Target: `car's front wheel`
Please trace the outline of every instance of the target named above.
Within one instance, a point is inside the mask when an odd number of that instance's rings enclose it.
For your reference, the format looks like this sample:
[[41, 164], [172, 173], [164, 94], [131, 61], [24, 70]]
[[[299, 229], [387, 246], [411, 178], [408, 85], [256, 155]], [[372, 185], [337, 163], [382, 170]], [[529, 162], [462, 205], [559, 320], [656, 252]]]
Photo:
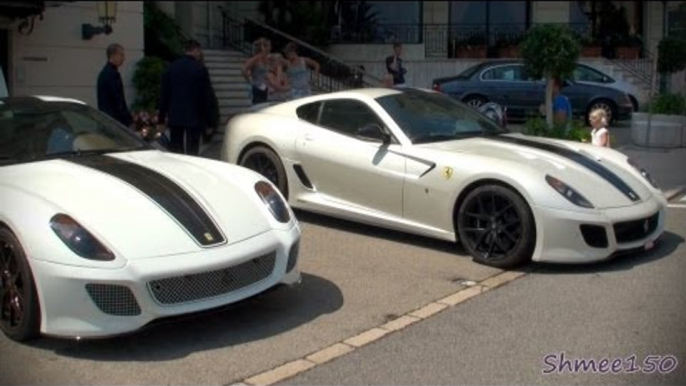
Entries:
[[0, 228], [0, 300], [1, 304], [0, 319], [0, 329], [10, 338], [17, 341], [26, 341], [39, 335], [40, 321], [40, 314], [37, 293], [32, 273], [25, 254], [18, 240], [12, 232], [5, 228]]
[[605, 113], [608, 125], [612, 125], [617, 114], [617, 109], [614, 103], [608, 100], [601, 99], [596, 101], [595, 101], [588, 107], [586, 115], [586, 123], [590, 125], [590, 114], [594, 111], [599, 109], [604, 111]]
[[457, 216], [457, 229], [460, 241], [466, 250], [477, 262], [500, 268], [513, 268], [530, 260], [535, 246], [536, 237], [535, 224], [532, 212], [525, 200], [518, 194], [511, 189], [500, 185], [491, 184], [478, 187], [468, 193], [460, 206]]
[[270, 149], [264, 146], [255, 146], [247, 151], [243, 156], [239, 164], [262, 175], [274, 184], [280, 191], [284, 197], [288, 198], [288, 189], [286, 173], [279, 156]]

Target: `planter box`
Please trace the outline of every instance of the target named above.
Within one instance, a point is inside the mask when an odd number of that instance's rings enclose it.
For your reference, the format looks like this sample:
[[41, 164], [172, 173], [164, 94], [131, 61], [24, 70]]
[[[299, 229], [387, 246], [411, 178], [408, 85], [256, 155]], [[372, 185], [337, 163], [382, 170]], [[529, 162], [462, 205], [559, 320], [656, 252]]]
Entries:
[[585, 47], [581, 48], [580, 56], [583, 57], [587, 57], [598, 58], [602, 56], [602, 47], [598, 46], [589, 46]]
[[634, 47], [617, 47], [616, 50], [616, 55], [617, 59], [621, 59], [630, 60], [639, 59], [640, 55], [640, 48]]
[[487, 46], [472, 46], [470, 47], [458, 47], [456, 50], [456, 57], [461, 58], [478, 58], [482, 59], [487, 57]]
[[500, 58], [517, 58], [521, 57], [519, 48], [515, 46], [509, 46], [507, 47], [503, 47], [498, 50], [498, 54]]
[[[673, 148], [686, 147], [686, 116], [642, 113], [632, 113], [631, 124], [631, 134], [632, 142], [637, 145], [650, 147]], [[649, 125], [650, 127], [650, 133], [647, 138]]]

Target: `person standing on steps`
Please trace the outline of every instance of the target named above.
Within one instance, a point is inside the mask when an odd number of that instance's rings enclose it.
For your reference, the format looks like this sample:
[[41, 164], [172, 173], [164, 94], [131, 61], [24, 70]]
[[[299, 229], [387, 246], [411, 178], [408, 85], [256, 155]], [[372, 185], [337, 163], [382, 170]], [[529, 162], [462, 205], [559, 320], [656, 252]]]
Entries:
[[255, 42], [256, 54], [245, 63], [242, 69], [242, 74], [246, 80], [251, 85], [252, 105], [268, 102], [268, 86], [267, 75], [269, 71], [269, 56], [271, 52], [271, 41], [265, 38], [260, 38]]
[[159, 115], [158, 121], [160, 125], [166, 124], [170, 131], [170, 148], [172, 152], [199, 156], [200, 138], [210, 125], [212, 110], [210, 98], [211, 94], [211, 82], [207, 68], [201, 63], [202, 51], [200, 43], [193, 39], [184, 44], [184, 55], [169, 66], [162, 79]]
[[291, 85], [291, 99], [295, 99], [312, 95], [311, 94], [310, 74], [308, 67], [312, 68], [314, 72], [314, 78], [318, 80], [320, 68], [320, 64], [310, 58], [298, 56], [297, 47], [294, 42], [289, 42], [284, 49], [284, 53], [288, 62], [287, 74]]

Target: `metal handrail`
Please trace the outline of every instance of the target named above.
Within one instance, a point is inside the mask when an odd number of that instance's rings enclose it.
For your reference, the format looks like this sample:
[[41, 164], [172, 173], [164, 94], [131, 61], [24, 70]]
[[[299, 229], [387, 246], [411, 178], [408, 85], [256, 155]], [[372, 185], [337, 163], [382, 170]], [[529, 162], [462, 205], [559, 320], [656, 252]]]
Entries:
[[643, 53], [643, 58], [639, 59], [630, 59], [626, 60], [620, 59], [609, 59], [612, 63], [628, 73], [632, 75], [648, 85], [652, 87], [655, 75], [655, 61], [657, 60], [656, 56], [644, 48]]
[[276, 45], [294, 42], [303, 56], [309, 57], [320, 64], [320, 77], [311, 79], [314, 87], [329, 92], [364, 87], [377, 87], [383, 84], [381, 80], [364, 72], [361, 68], [347, 64], [341, 60], [299, 39], [258, 21], [239, 14], [223, 6], [219, 6], [223, 20], [223, 32], [224, 46], [229, 46], [252, 56], [253, 41], [258, 37], [267, 37]]

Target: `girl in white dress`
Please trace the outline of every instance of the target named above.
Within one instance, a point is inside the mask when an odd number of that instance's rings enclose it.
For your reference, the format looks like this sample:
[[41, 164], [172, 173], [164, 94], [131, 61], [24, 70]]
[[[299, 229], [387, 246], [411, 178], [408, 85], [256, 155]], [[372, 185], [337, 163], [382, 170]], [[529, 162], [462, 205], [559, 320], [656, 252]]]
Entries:
[[592, 135], [592, 144], [597, 146], [610, 147], [610, 138], [609, 131], [607, 128], [607, 117], [605, 111], [601, 109], [597, 109], [592, 111], [589, 118], [592, 128], [591, 137]]

